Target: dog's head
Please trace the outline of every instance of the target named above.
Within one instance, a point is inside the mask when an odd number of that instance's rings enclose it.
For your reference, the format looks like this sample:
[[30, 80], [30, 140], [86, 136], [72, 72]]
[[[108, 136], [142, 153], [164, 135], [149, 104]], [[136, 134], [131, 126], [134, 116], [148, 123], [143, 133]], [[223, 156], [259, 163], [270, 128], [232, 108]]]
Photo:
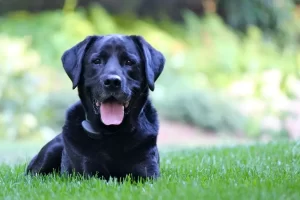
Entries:
[[86, 108], [87, 112], [91, 112], [98, 117], [98, 120], [107, 126], [119, 126], [123, 121], [126, 113], [137, 107], [135, 104], [140, 95], [149, 89], [153, 91], [155, 82], [163, 70], [165, 61], [164, 56], [150, 45], [143, 37], [139, 36], [113, 35], [107, 35], [105, 36], [90, 36], [85, 39], [64, 53], [62, 57], [63, 66], [66, 72], [73, 84], [73, 89], [79, 88], [79, 94]]

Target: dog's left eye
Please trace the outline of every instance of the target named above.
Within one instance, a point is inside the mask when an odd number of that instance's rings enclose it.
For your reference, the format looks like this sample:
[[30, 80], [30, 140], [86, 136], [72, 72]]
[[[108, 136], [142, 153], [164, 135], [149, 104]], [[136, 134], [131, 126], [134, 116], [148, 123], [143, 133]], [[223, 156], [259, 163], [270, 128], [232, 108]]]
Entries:
[[126, 60], [125, 60], [124, 64], [128, 66], [130, 66], [134, 65], [134, 61], [128, 59]]

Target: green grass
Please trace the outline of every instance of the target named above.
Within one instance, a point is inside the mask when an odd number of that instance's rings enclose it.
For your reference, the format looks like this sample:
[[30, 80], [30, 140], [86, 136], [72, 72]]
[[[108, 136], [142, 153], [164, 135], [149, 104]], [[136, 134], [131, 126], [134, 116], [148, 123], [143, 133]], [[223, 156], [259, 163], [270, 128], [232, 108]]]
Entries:
[[56, 175], [44, 177], [31, 177], [22, 175], [26, 165], [19, 165], [11, 166], [2, 164], [0, 167], [0, 199], [37, 199], [41, 200], [46, 199], [103, 199], [160, 199], [164, 200], [183, 199], [193, 200], [200, 199], [262, 199], [266, 200], [281, 199], [299, 199], [300, 195], [300, 143], [283, 142], [261, 145], [242, 146], [202, 149], [189, 149], [173, 151], [164, 151], [160, 154], [162, 158], [161, 167], [162, 178], [154, 182], [131, 184], [129, 181], [119, 184], [112, 180], [108, 182], [102, 181], [95, 178], [85, 180], [79, 177], [60, 177]]

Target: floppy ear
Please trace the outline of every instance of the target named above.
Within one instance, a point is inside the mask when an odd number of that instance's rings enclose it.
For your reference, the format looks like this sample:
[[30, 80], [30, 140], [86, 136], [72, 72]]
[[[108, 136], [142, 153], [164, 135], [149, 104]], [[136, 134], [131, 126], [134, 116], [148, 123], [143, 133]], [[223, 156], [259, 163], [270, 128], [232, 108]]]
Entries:
[[145, 72], [148, 85], [151, 91], [154, 91], [154, 84], [162, 72], [164, 67], [165, 62], [165, 58], [162, 53], [157, 50], [150, 45], [143, 37], [139, 36], [131, 36], [137, 44], [142, 52], [144, 57], [145, 65]]
[[73, 84], [73, 89], [75, 89], [80, 81], [80, 77], [82, 69], [82, 63], [85, 52], [88, 46], [94, 41], [96, 37], [94, 36], [88, 36], [82, 41], [78, 43], [78, 44], [66, 51], [64, 53], [61, 58], [64, 69], [67, 74], [71, 80]]

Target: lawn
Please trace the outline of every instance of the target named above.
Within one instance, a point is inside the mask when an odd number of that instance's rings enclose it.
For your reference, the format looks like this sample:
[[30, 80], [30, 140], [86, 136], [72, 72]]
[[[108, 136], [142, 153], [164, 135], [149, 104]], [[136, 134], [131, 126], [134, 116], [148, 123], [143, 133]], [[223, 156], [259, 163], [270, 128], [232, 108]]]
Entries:
[[280, 143], [275, 143], [255, 145], [227, 147], [199, 148], [175, 150], [162, 150], [161, 155], [161, 169], [162, 177], [158, 180], [154, 182], [131, 184], [129, 181], [119, 184], [114, 181], [106, 182], [94, 178], [87, 180], [77, 177], [60, 177], [55, 175], [44, 177], [32, 177], [24, 176], [23, 173], [25, 168], [25, 164], [10, 166], [4, 164], [0, 165], [0, 199], [40, 199], [38, 200], [47, 199], [111, 199], [160, 199], [164, 200], [183, 199], [187, 199], [191, 200], [198, 199], [262, 199], [267, 200], [282, 199], [286, 200], [291, 199], [299, 199], [300, 195], [300, 143], [290, 142], [282, 142]]

